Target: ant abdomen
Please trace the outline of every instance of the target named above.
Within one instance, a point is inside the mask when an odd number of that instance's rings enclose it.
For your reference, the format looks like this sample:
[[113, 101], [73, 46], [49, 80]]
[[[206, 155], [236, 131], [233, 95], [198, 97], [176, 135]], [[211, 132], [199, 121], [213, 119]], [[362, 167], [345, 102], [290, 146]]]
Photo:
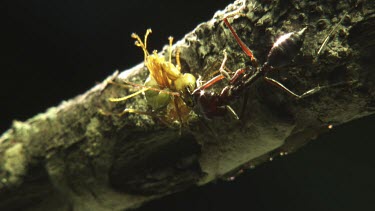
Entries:
[[306, 27], [301, 30], [297, 32], [293, 32], [283, 35], [279, 38], [277, 40], [274, 44], [269, 53], [267, 57], [267, 62], [264, 64], [275, 68], [282, 67], [288, 65], [299, 52], [301, 47], [302, 47], [305, 31], [306, 31], [307, 27]]

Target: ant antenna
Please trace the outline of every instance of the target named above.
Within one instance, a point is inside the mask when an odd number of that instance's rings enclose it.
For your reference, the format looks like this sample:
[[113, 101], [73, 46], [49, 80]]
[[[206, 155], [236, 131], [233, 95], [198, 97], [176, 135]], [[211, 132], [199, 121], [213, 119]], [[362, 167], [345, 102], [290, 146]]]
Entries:
[[336, 31], [337, 31], [338, 27], [344, 19], [348, 13], [347, 11], [340, 20], [335, 26], [328, 34], [324, 40], [322, 44], [317, 53], [316, 59], [318, 57], [326, 45], [328, 41], [331, 37], [332, 36], [333, 36]]

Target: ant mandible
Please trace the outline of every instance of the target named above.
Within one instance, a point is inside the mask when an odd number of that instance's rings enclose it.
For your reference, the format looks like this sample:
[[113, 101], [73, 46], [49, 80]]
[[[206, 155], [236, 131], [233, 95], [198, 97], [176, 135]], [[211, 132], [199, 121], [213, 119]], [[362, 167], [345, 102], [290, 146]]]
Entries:
[[[266, 61], [263, 65], [259, 66], [256, 58], [248, 46], [242, 41], [228, 21], [228, 17], [234, 15], [232, 14], [223, 18], [224, 23], [230, 30], [236, 41], [243, 51], [250, 59], [252, 64], [251, 71], [246, 68], [239, 69], [232, 76], [224, 69], [227, 58], [226, 52], [224, 50], [224, 59], [220, 68], [220, 72], [221, 74], [213, 78], [197, 88], [191, 93], [193, 100], [199, 109], [207, 119], [224, 116], [228, 111], [235, 117], [233, 118], [240, 119], [234, 111], [229, 105], [232, 100], [239, 97], [247, 88], [260, 78], [261, 78], [285, 91], [289, 94], [299, 99], [310, 95], [319, 91], [322, 87], [317, 87], [307, 91], [300, 96], [287, 88], [282, 84], [274, 79], [267, 77], [267, 73], [275, 69], [288, 65], [299, 52], [302, 45], [307, 26], [299, 31], [285, 34], [276, 40], [269, 52]], [[229, 80], [228, 85], [223, 88], [219, 94], [211, 91], [206, 91], [206, 89], [225, 78]]]

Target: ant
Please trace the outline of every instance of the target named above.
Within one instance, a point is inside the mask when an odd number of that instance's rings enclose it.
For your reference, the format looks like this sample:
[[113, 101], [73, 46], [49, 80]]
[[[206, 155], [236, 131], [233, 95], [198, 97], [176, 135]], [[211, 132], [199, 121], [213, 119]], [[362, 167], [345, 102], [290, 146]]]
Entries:
[[[229, 112], [235, 119], [239, 119], [238, 115], [235, 112], [229, 105], [232, 100], [239, 97], [243, 92], [260, 78], [277, 87], [297, 99], [302, 99], [318, 92], [326, 88], [348, 84], [355, 83], [355, 81], [343, 82], [322, 86], [318, 86], [299, 95], [289, 89], [277, 80], [267, 77], [267, 73], [276, 69], [289, 65], [293, 59], [299, 52], [302, 46], [307, 27], [295, 32], [290, 32], [279, 37], [274, 43], [267, 56], [266, 61], [263, 65], [259, 65], [253, 53], [250, 49], [241, 39], [228, 21], [228, 18], [239, 15], [241, 10], [246, 6], [246, 1], [242, 1], [242, 5], [236, 10], [228, 14], [222, 19], [225, 25], [228, 27], [236, 41], [243, 51], [250, 59], [252, 66], [239, 69], [231, 76], [229, 74], [226, 70], [225, 64], [227, 59], [227, 55], [224, 49], [224, 58], [220, 70], [220, 74], [214, 77], [202, 85], [198, 86], [194, 91], [190, 92], [194, 102], [205, 118], [210, 119], [216, 117], [220, 117], [225, 115]], [[225, 78], [230, 82], [222, 89], [220, 93], [217, 93], [210, 91], [205, 90], [212, 86]], [[336, 26], [327, 36], [318, 52], [318, 56], [322, 49], [333, 32], [338, 27]], [[245, 106], [246, 101], [245, 99], [244, 104]]]
[[[134, 93], [124, 97], [118, 98], [110, 98], [109, 101], [114, 102], [123, 101], [140, 94], [144, 92], [148, 105], [152, 107], [152, 111], [160, 111], [166, 108], [165, 116], [162, 118], [151, 113], [141, 111], [133, 109], [125, 109], [122, 113], [118, 114], [121, 116], [127, 113], [132, 113], [143, 114], [156, 117], [168, 125], [177, 121], [178, 121], [182, 124], [188, 121], [191, 108], [184, 103], [188, 100], [183, 98], [188, 94], [186, 90], [194, 90], [196, 81], [195, 77], [189, 73], [181, 73], [181, 67], [179, 51], [177, 48], [176, 52], [176, 66], [172, 62], [172, 48], [173, 38], [169, 36], [169, 59], [167, 60], [162, 56], [158, 54], [156, 50], [154, 50], [151, 55], [147, 49], [147, 38], [152, 31], [149, 29], [145, 32], [144, 41], [135, 33], [130, 36], [136, 40], [134, 44], [143, 50], [144, 56], [144, 63], [150, 73], [144, 84], [145, 85], [139, 85], [128, 82], [123, 82], [132, 86], [141, 87], [142, 89]], [[116, 85], [125, 86], [120, 84]], [[117, 83], [111, 82], [113, 84]]]
[[[226, 115], [227, 111], [231, 113], [235, 119], [239, 119], [238, 115], [235, 112], [229, 105], [232, 100], [239, 97], [241, 93], [256, 81], [261, 78], [285, 91], [296, 98], [300, 99], [320, 91], [323, 87], [319, 86], [313, 89], [307, 91], [301, 95], [299, 95], [290, 90], [282, 84], [274, 79], [267, 77], [267, 73], [275, 69], [288, 65], [299, 52], [302, 46], [305, 33], [307, 26], [299, 31], [285, 34], [278, 38], [269, 52], [266, 61], [263, 65], [259, 66], [257, 60], [252, 52], [246, 44], [242, 41], [228, 21], [228, 17], [233, 15], [229, 15], [223, 18], [224, 23], [229, 29], [242, 50], [250, 59], [252, 67], [239, 69], [231, 77], [224, 67], [227, 59], [227, 53], [224, 50], [224, 59], [220, 68], [220, 75], [215, 76], [204, 84], [198, 87], [193, 91], [191, 93], [193, 100], [206, 119], [210, 119], [214, 117], [220, 117]], [[223, 88], [220, 93], [217, 93], [205, 90], [225, 78], [229, 80], [228, 85]]]

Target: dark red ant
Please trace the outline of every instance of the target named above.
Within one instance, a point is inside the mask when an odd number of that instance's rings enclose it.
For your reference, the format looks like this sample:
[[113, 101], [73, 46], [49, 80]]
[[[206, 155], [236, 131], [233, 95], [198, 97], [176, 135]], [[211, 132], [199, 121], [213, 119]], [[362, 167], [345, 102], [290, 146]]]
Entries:
[[[289, 64], [299, 52], [302, 46], [305, 32], [307, 27], [297, 32], [292, 32], [281, 36], [274, 44], [268, 54], [266, 62], [261, 66], [259, 67], [257, 61], [252, 52], [239, 37], [227, 20], [228, 16], [223, 19], [223, 21], [230, 30], [237, 42], [244, 52], [250, 59], [253, 67], [239, 69], [232, 76], [224, 69], [227, 58], [226, 52], [224, 50], [224, 58], [220, 70], [221, 74], [208, 81], [191, 92], [192, 97], [195, 104], [205, 117], [209, 119], [216, 117], [224, 116], [229, 111], [238, 120], [238, 116], [229, 105], [232, 100], [239, 97], [247, 88], [260, 78], [264, 79], [268, 82], [280, 88], [296, 98], [302, 98], [312, 94], [320, 90], [322, 87], [317, 87], [306, 92], [301, 95], [296, 94], [274, 79], [266, 77], [267, 73], [273, 69], [283, 67]], [[223, 88], [219, 94], [212, 91], [206, 91], [206, 89], [225, 78], [229, 79], [229, 84]]]

